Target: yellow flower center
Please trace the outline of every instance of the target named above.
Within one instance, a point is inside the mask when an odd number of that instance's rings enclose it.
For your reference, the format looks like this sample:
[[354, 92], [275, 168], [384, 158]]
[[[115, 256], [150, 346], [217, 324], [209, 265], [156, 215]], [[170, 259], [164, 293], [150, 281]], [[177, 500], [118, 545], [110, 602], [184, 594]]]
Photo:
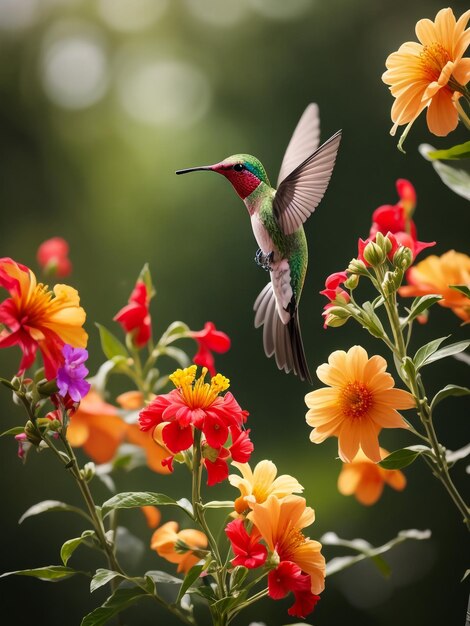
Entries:
[[442, 70], [447, 62], [451, 60], [449, 53], [439, 42], [434, 42], [430, 45], [425, 45], [420, 55], [422, 65], [425, 72], [431, 81], [438, 80]]
[[366, 414], [372, 405], [373, 401], [372, 394], [365, 384], [361, 382], [355, 381], [347, 384], [341, 392], [340, 401], [342, 413], [348, 417], [361, 418]]
[[276, 547], [276, 551], [281, 558], [281, 560], [290, 560], [290, 558], [294, 556], [298, 548], [306, 541], [305, 537], [301, 531], [295, 528], [290, 528], [280, 542]]
[[229, 379], [220, 374], [212, 377], [210, 384], [204, 382], [206, 376], [208, 371], [207, 368], [202, 368], [201, 376], [195, 381], [197, 368], [196, 364], [184, 369], [178, 369], [168, 377], [180, 391], [187, 406], [193, 409], [200, 408], [204, 409], [211, 405], [219, 394], [229, 388]]

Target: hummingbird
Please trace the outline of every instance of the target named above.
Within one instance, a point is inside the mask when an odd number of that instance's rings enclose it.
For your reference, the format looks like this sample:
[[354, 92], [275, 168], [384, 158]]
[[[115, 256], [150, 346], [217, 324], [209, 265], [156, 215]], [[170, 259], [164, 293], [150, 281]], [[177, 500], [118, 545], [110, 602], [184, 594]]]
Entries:
[[256, 157], [246, 154], [234, 154], [215, 164], [178, 170], [175, 174], [183, 174], [196, 171], [214, 171], [228, 179], [248, 210], [254, 235], [259, 248], [255, 256], [256, 263], [270, 273], [270, 279], [256, 299], [254, 306], [256, 328], [263, 326], [263, 343], [266, 357], [274, 356], [278, 369], [297, 374], [301, 380], [312, 382], [305, 354], [300, 330], [298, 308], [307, 268], [308, 256], [307, 243], [303, 225], [319, 204], [329, 184], [341, 138], [341, 131], [338, 131], [320, 146], [320, 126], [318, 105], [310, 103], [299, 120], [287, 148], [281, 165], [276, 188], [272, 187], [264, 167]]

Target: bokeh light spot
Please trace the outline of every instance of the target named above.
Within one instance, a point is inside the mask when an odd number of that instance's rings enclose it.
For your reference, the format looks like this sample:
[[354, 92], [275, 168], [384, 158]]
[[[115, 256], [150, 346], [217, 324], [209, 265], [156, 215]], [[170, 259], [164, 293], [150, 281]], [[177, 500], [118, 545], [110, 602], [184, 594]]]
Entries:
[[204, 116], [209, 109], [211, 98], [211, 89], [208, 79], [199, 68], [192, 64], [176, 60], [164, 59], [151, 59], [145, 56], [139, 60], [135, 58], [123, 66], [118, 84], [118, 91], [121, 104], [129, 115], [138, 121], [155, 126], [163, 126], [170, 125], [187, 127], [192, 125]]
[[27, 28], [33, 24], [37, 16], [39, 5], [39, 0], [0, 0], [0, 30], [15, 31]]
[[78, 109], [85, 108], [95, 103], [102, 97], [106, 90], [108, 82], [108, 64], [103, 44], [100, 39], [90, 33], [84, 32], [71, 34], [52, 41], [45, 46], [41, 61], [41, 71], [43, 86], [47, 95], [55, 104], [70, 109]]
[[108, 25], [116, 30], [124, 32], [133, 32], [145, 29], [151, 27], [164, 13], [169, 3], [169, 0], [100, 0], [98, 5], [101, 17], [105, 20]]

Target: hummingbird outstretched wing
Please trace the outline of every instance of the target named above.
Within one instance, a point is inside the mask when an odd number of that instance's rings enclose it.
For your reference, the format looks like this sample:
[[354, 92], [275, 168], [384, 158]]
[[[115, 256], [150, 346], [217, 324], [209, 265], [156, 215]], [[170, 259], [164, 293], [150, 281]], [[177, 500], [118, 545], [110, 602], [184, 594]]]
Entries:
[[286, 150], [281, 166], [277, 182], [277, 188], [285, 178], [297, 167], [301, 164], [318, 148], [320, 141], [320, 121], [318, 104], [310, 103], [305, 110], [296, 127]]
[[274, 214], [285, 235], [293, 234], [314, 211], [322, 199], [330, 180], [341, 138], [341, 130], [336, 133], [309, 156], [299, 165], [282, 181], [277, 190], [273, 202], [273, 208]]

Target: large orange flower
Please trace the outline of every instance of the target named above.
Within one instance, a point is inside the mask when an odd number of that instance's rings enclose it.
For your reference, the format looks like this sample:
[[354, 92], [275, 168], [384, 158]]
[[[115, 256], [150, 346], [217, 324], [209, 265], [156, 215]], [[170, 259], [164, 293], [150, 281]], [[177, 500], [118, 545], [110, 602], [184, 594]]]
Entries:
[[462, 293], [449, 287], [449, 285], [457, 285], [470, 286], [470, 257], [465, 254], [450, 250], [441, 256], [431, 255], [416, 265], [410, 268], [407, 274], [407, 280], [410, 284], [399, 288], [400, 296], [420, 296], [430, 294], [441, 294], [444, 298], [439, 301], [440, 305], [449, 308], [466, 323], [470, 323], [470, 299]]
[[[343, 464], [343, 468], [338, 478], [338, 489], [341, 494], [346, 495], [350, 495], [354, 494], [356, 498], [361, 504], [368, 505], [372, 505], [380, 498], [385, 484], [389, 485], [396, 490], [402, 491], [406, 485], [406, 479], [403, 473], [399, 470], [387, 470], [374, 463], [369, 459], [365, 455], [360, 448], [352, 462]], [[389, 453], [380, 447], [381, 458], [385, 458]]]
[[20, 374], [33, 364], [38, 347], [43, 357], [46, 377], [50, 379], [55, 378], [58, 368], [63, 362], [62, 349], [65, 343], [77, 348], [86, 348], [88, 336], [83, 327], [86, 315], [84, 309], [79, 306], [79, 296], [76, 290], [66, 285], [56, 284], [51, 292], [47, 286], [37, 282], [34, 273], [24, 265], [18, 264], [10, 258], [1, 258], [0, 263], [0, 284], [10, 292], [10, 297], [0, 304], [0, 321], [5, 327], [0, 333], [0, 347], [19, 346], [23, 353], [19, 368]]
[[382, 428], [407, 428], [408, 426], [396, 409], [407, 409], [415, 407], [415, 400], [409, 392], [394, 388], [394, 381], [391, 375], [386, 372], [387, 363], [383, 357], [376, 355], [369, 359], [366, 350], [360, 346], [354, 346], [347, 352], [340, 350], [333, 352], [326, 363], [317, 368], [317, 377], [328, 386], [308, 393], [304, 398], [309, 409], [306, 415], [307, 424], [315, 427], [310, 436], [311, 442], [320, 443], [330, 436], [338, 437], [338, 452], [341, 459], [346, 462], [351, 462], [361, 447], [367, 457], [376, 462], [381, 460], [378, 439], [378, 434]]
[[195, 551], [206, 548], [208, 543], [207, 538], [203, 532], [193, 529], [186, 529], [178, 532], [178, 524], [174, 521], [169, 521], [157, 529], [153, 534], [151, 540], [151, 548], [156, 550], [157, 554], [170, 562], [178, 565], [177, 572], [182, 572], [186, 573], [200, 560], [200, 556], [195, 555], [193, 551]]
[[96, 391], [91, 390], [82, 400], [78, 409], [71, 418], [67, 431], [67, 437], [71, 445], [75, 447], [83, 446], [85, 452], [95, 462], [101, 464], [110, 461], [114, 456], [128, 429], [128, 425], [119, 417], [118, 410], [112, 405], [105, 402]]
[[325, 560], [321, 552], [321, 543], [307, 538], [300, 531], [314, 522], [315, 516], [313, 509], [306, 506], [306, 500], [299, 496], [291, 495], [281, 499], [271, 494], [264, 503], [249, 503], [252, 510], [248, 517], [254, 524], [266, 543], [271, 554], [276, 552], [280, 562], [288, 561], [297, 565], [301, 571], [310, 576], [310, 592], [317, 595], [324, 590], [325, 569]]
[[419, 20], [416, 26], [416, 36], [421, 43], [407, 42], [401, 45], [399, 50], [389, 55], [386, 61], [387, 70], [382, 77], [383, 81], [390, 86], [390, 90], [395, 99], [391, 113], [394, 125], [390, 133], [394, 135], [399, 125], [412, 124], [422, 111], [427, 107], [427, 123], [430, 131], [435, 135], [444, 136], [456, 128], [458, 121], [458, 112], [454, 103], [470, 79], [470, 58], [462, 58], [470, 42], [470, 29], [465, 30], [470, 16], [470, 10], [466, 11], [457, 22], [451, 8], [445, 8], [438, 12], [434, 22], [428, 19]]

